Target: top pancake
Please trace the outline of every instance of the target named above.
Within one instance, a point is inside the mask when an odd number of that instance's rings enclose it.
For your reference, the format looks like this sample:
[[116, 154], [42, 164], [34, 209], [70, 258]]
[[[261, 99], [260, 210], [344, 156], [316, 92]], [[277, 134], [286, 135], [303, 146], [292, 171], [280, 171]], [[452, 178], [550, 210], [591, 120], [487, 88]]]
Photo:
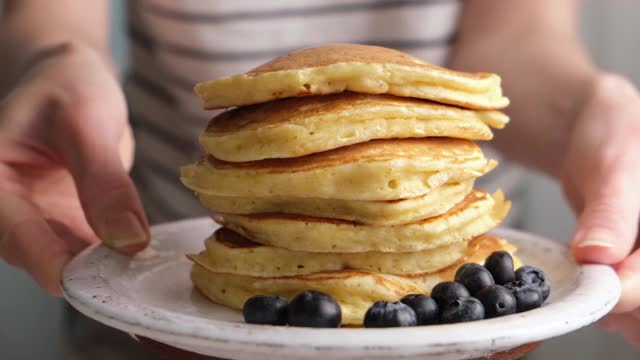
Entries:
[[289, 97], [333, 94], [349, 91], [370, 94], [389, 94], [398, 96], [419, 98], [474, 109], [498, 109], [506, 107], [510, 101], [502, 95], [500, 77], [494, 74], [457, 72], [429, 64], [407, 54], [394, 50], [381, 47], [352, 44], [333, 44], [299, 50], [274, 59], [244, 74], [239, 74], [196, 84], [194, 91], [203, 100], [205, 108], [210, 109], [256, 104]]
[[503, 128], [509, 119], [506, 115], [498, 111], [472, 111], [422, 100], [385, 95], [370, 95], [346, 92], [342, 94], [283, 99], [263, 104], [233, 109], [214, 117], [210, 122], [207, 129], [200, 137], [200, 142], [209, 153], [222, 160], [234, 162], [252, 161], [271, 158], [285, 158], [302, 156], [377, 139], [436, 137], [448, 137], [475, 140], [490, 140], [493, 136], [490, 127]]

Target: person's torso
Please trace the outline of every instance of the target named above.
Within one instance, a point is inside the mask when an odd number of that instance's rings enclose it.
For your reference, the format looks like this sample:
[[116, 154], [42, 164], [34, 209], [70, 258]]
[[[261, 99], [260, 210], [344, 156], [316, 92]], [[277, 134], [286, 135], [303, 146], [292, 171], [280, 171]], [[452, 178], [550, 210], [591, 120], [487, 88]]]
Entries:
[[179, 183], [179, 167], [203, 153], [197, 142], [198, 136], [214, 113], [205, 111], [192, 89], [196, 82], [247, 71], [273, 58], [296, 49], [327, 43], [357, 43], [384, 46], [406, 52], [433, 64], [445, 65], [458, 28], [461, 1], [455, 0], [217, 0], [140, 0], [130, 2], [129, 11], [130, 50], [132, 54], [132, 70], [125, 86], [137, 143], [135, 178], [151, 222], [157, 222], [206, 213], [193, 194]]

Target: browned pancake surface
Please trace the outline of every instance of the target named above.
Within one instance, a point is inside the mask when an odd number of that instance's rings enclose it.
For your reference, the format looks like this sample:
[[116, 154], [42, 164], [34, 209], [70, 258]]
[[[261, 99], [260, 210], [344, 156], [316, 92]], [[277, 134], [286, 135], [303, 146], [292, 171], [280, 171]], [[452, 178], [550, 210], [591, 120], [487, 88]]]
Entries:
[[214, 167], [220, 169], [248, 168], [268, 170], [272, 172], [290, 172], [310, 170], [317, 168], [329, 167], [347, 163], [385, 161], [404, 158], [413, 159], [419, 157], [427, 157], [431, 159], [448, 158], [451, 164], [463, 164], [470, 158], [483, 157], [478, 145], [468, 140], [448, 138], [425, 138], [423, 139], [394, 139], [376, 140], [344, 147], [324, 152], [312, 154], [296, 158], [274, 159], [236, 163], [223, 161], [210, 156], [205, 159]]
[[353, 62], [383, 64], [392, 64], [422, 68], [432, 70], [454, 74], [465, 77], [477, 79], [489, 78], [492, 74], [482, 73], [467, 73], [454, 71], [430, 64], [425, 63], [417, 58], [399, 51], [387, 48], [369, 45], [351, 44], [329, 44], [326, 45], [308, 48], [295, 51], [279, 57], [257, 67], [246, 73], [249, 76], [257, 76], [265, 73], [286, 70], [292, 70], [324, 66], [346, 62]]
[[221, 113], [209, 121], [206, 132], [220, 134], [267, 127], [285, 122], [312, 117], [323, 114], [338, 113], [347, 109], [366, 109], [375, 106], [393, 106], [398, 107], [399, 111], [415, 108], [448, 110], [453, 109], [461, 110], [454, 107], [423, 100], [399, 97], [391, 95], [374, 95], [346, 92], [339, 94], [281, 99], [261, 104], [245, 106]]

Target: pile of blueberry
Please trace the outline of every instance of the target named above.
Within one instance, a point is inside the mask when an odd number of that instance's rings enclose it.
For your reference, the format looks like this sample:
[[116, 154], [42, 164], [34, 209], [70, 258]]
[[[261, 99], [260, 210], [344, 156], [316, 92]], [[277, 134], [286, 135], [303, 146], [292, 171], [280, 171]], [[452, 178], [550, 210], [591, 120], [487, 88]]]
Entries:
[[523, 266], [514, 271], [513, 259], [508, 252], [500, 251], [491, 254], [486, 260], [484, 266], [473, 263], [464, 264], [457, 270], [454, 281], [448, 281], [437, 284], [433, 289], [430, 297], [418, 294], [407, 295], [398, 302], [392, 303], [381, 301], [374, 303], [367, 311], [364, 321], [364, 327], [393, 327], [457, 323], [499, 317], [540, 307], [550, 294], [550, 286], [543, 271], [530, 266]]
[[[454, 281], [441, 282], [434, 287], [430, 297], [420, 294], [407, 295], [397, 302], [392, 303], [381, 301], [374, 303], [365, 314], [364, 327], [394, 327], [457, 323], [492, 318], [530, 310], [541, 306], [550, 294], [550, 286], [543, 271], [530, 266], [523, 266], [514, 271], [513, 259], [508, 252], [499, 251], [491, 254], [486, 260], [484, 266], [473, 263], [464, 264], [457, 270]], [[290, 302], [284, 297], [268, 295], [260, 295], [252, 297], [244, 304], [243, 311], [245, 322], [255, 324], [282, 325], [331, 328], [340, 326], [342, 318], [341, 308], [334, 298], [325, 293], [309, 290], [298, 295]]]

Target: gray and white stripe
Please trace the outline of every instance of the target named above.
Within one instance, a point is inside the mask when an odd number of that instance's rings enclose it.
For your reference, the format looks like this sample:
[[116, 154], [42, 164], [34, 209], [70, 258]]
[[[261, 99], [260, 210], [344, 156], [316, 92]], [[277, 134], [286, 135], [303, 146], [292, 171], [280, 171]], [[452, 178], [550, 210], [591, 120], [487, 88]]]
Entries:
[[151, 221], [155, 222], [204, 213], [194, 196], [179, 184], [178, 175], [179, 166], [195, 159], [202, 151], [197, 144], [197, 137], [214, 113], [202, 111], [200, 100], [193, 95], [192, 87], [196, 82], [247, 71], [273, 58], [295, 49], [329, 43], [360, 43], [384, 46], [404, 51], [432, 63], [442, 65], [446, 63], [450, 47], [455, 41], [461, 2], [456, 0], [183, 0], [138, 0], [129, 2], [130, 43], [132, 51], [132, 70], [125, 87], [137, 138], [137, 150], [135, 176]]

